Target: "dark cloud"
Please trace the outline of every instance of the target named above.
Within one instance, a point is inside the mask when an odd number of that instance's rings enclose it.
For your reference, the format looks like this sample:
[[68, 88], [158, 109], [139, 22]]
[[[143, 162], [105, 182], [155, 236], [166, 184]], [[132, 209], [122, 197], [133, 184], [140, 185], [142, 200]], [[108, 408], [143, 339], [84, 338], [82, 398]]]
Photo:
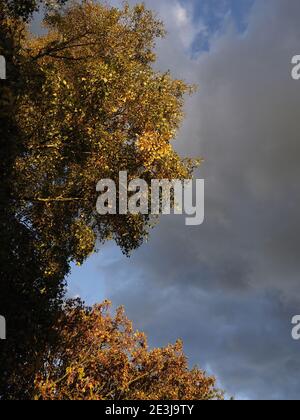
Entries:
[[291, 340], [291, 317], [300, 312], [300, 222], [299, 166], [300, 146], [299, 131], [300, 84], [291, 79], [291, 57], [300, 53], [300, 2], [296, 0], [257, 0], [250, 15], [246, 32], [238, 32], [228, 16], [222, 30], [211, 41], [210, 50], [201, 54], [197, 60], [190, 59], [186, 52], [196, 38], [205, 33], [205, 21], [196, 21], [193, 17], [198, 1], [181, 2], [165, 0], [146, 2], [161, 13], [169, 27], [169, 38], [159, 45], [159, 68], [170, 68], [177, 75], [200, 85], [199, 92], [186, 106], [187, 118], [176, 145], [181, 153], [205, 156], [205, 163], [198, 174], [206, 180], [206, 221], [202, 227], [185, 227], [182, 218], [164, 218], [149, 242], [128, 261], [116, 255], [109, 264], [100, 255], [97, 261], [105, 296], [111, 298], [116, 305], [124, 304], [129, 315], [138, 327], [146, 331], [152, 339], [151, 345], [163, 345], [179, 337], [183, 338], [192, 363], [197, 363], [214, 373], [229, 393], [241, 398], [298, 399], [300, 394], [300, 344]]

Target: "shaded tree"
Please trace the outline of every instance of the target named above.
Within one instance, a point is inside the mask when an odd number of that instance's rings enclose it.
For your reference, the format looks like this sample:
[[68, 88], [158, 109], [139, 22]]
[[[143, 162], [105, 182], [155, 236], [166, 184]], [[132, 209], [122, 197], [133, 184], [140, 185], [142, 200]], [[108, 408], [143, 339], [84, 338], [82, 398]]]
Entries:
[[1, 314], [5, 315], [7, 322], [7, 341], [0, 340], [0, 399], [29, 399], [32, 395], [35, 374], [42, 362], [42, 355], [45, 350], [45, 345], [56, 339], [56, 334], [52, 328], [55, 323], [63, 301], [64, 293], [64, 284], [60, 278], [45, 278], [42, 262], [35, 250], [30, 231], [12, 217], [6, 219], [5, 227], [1, 226], [1, 242], [6, 245], [0, 247], [0, 308]]
[[0, 342], [0, 399], [23, 398], [30, 398], [36, 366], [39, 362], [37, 355], [43, 351], [45, 341], [50, 339], [50, 330], [56, 318], [57, 311], [60, 306], [63, 293], [63, 273], [47, 279], [44, 275], [46, 261], [42, 258], [34, 244], [36, 239], [30, 228], [18, 217], [18, 208], [14, 191], [14, 167], [16, 159], [24, 152], [24, 145], [25, 139], [19, 127], [16, 113], [18, 98], [24, 90], [25, 86], [22, 69], [22, 63], [21, 44], [24, 39], [25, 31], [24, 19], [29, 16], [26, 8], [13, 11], [12, 6], [19, 7], [29, 2], [12, 2], [0, 1], [0, 54], [5, 56], [7, 65], [7, 80], [0, 80], [0, 171], [1, 175], [0, 194], [0, 235], [1, 239], [0, 256], [0, 309], [1, 315], [5, 315], [7, 322], [7, 340]]

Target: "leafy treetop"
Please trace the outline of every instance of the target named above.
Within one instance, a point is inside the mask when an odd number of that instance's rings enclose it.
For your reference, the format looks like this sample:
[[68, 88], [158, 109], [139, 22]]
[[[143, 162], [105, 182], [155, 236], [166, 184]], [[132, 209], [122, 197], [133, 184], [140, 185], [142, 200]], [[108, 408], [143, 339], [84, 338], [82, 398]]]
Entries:
[[48, 348], [44, 362], [43, 367], [36, 377], [36, 399], [51, 400], [210, 400], [223, 399], [223, 393], [215, 388], [215, 379], [197, 368], [189, 370], [187, 360], [183, 352], [182, 342], [178, 341], [175, 345], [149, 350], [145, 334], [133, 330], [132, 324], [125, 315], [123, 308], [119, 309], [114, 317], [109, 313], [110, 303], [105, 302], [92, 308], [87, 308], [77, 301], [70, 301], [57, 326], [61, 339], [54, 348]]
[[22, 70], [23, 89], [18, 98], [16, 109], [18, 127], [24, 139], [24, 149], [14, 163], [16, 211], [24, 222], [34, 231], [40, 252], [44, 252], [49, 267], [47, 272], [49, 276], [60, 270], [64, 261], [76, 260], [80, 264], [95, 249], [96, 239], [101, 243], [113, 238], [126, 254], [139, 246], [147, 235], [151, 222], [147, 215], [137, 215], [99, 216], [96, 211], [96, 185], [99, 180], [108, 178], [118, 181], [119, 171], [128, 170], [129, 179], [142, 178], [148, 182], [152, 179], [181, 179], [190, 177], [195, 163], [189, 159], [180, 159], [171, 144], [182, 119], [184, 95], [193, 89], [182, 81], [173, 79], [169, 73], [162, 74], [153, 69], [155, 39], [164, 35], [162, 24], [142, 4], [131, 8], [126, 4], [122, 10], [90, 1], [74, 4], [49, 14], [46, 19], [47, 35], [37, 37], [25, 36], [19, 53]]

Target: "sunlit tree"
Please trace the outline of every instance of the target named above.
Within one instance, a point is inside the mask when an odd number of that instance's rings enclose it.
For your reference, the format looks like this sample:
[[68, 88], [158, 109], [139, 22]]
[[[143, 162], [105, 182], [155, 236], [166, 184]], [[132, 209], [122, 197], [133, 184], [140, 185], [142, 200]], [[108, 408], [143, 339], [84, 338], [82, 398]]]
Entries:
[[100, 243], [113, 238], [126, 254], [139, 246], [148, 233], [150, 218], [146, 215], [99, 216], [96, 211], [96, 185], [99, 180], [108, 178], [117, 182], [120, 170], [128, 171], [129, 179], [142, 178], [149, 182], [152, 178], [181, 179], [190, 177], [194, 162], [180, 159], [171, 144], [183, 116], [182, 111], [184, 95], [192, 89], [182, 81], [173, 79], [169, 73], [163, 74], [153, 70], [155, 39], [164, 33], [162, 25], [144, 6], [126, 7], [121, 10], [92, 2], [74, 3], [63, 12], [52, 12], [45, 21], [48, 31], [46, 36], [26, 38], [22, 47], [23, 73], [27, 85], [19, 99], [17, 108], [18, 126], [25, 138], [24, 151], [15, 162], [17, 204], [20, 215], [33, 229], [38, 239], [39, 246], [49, 263], [48, 275], [58, 271], [65, 260], [74, 260], [80, 263], [95, 249], [96, 239]]
[[[94, 1], [79, 2], [24, 0], [0, 0], [0, 54], [7, 59], [7, 80], [0, 80], [0, 229], [1, 237], [0, 264], [0, 307], [8, 322], [8, 340], [1, 343], [0, 369], [3, 373], [0, 378], [0, 398], [28, 398], [31, 394], [32, 378], [42, 362], [43, 347], [52, 333], [52, 326], [60, 309], [64, 283], [72, 262], [82, 263], [103, 242], [113, 239], [127, 255], [142, 244], [153, 224], [147, 215], [100, 216], [96, 211], [96, 184], [100, 179], [109, 178], [118, 181], [119, 171], [128, 170], [129, 178], [158, 179], [189, 178], [196, 162], [178, 157], [172, 145], [183, 116], [184, 95], [193, 89], [182, 80], [174, 80], [170, 73], [161, 73], [153, 69], [155, 40], [164, 35], [163, 26], [151, 12], [141, 5], [119, 9]], [[46, 35], [33, 35], [29, 31], [32, 14], [37, 10], [45, 14]]]
[[113, 317], [109, 310], [110, 304], [106, 302], [89, 309], [78, 302], [70, 302], [63, 315], [56, 327], [60, 334], [60, 340], [54, 348], [49, 347], [45, 357], [43, 367], [36, 377], [36, 399], [65, 400], [203, 400], [222, 399], [224, 394], [215, 387], [215, 379], [207, 375], [198, 368], [189, 369], [187, 359], [183, 352], [183, 346], [181, 341], [163, 348], [148, 349], [146, 335], [134, 330], [131, 323], [127, 318], [121, 307]]

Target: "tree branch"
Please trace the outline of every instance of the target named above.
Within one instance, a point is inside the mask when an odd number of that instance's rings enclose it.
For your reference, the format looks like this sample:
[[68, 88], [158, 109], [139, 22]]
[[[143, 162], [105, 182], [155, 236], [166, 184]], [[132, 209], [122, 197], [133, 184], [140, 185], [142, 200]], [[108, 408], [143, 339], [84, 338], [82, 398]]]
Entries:
[[70, 202], [83, 201], [87, 201], [89, 200], [81, 197], [67, 197], [43, 198], [38, 197], [36, 198], [32, 198], [28, 197], [28, 198], [21, 199], [23, 200], [33, 202], [47, 203], [56, 202]]

